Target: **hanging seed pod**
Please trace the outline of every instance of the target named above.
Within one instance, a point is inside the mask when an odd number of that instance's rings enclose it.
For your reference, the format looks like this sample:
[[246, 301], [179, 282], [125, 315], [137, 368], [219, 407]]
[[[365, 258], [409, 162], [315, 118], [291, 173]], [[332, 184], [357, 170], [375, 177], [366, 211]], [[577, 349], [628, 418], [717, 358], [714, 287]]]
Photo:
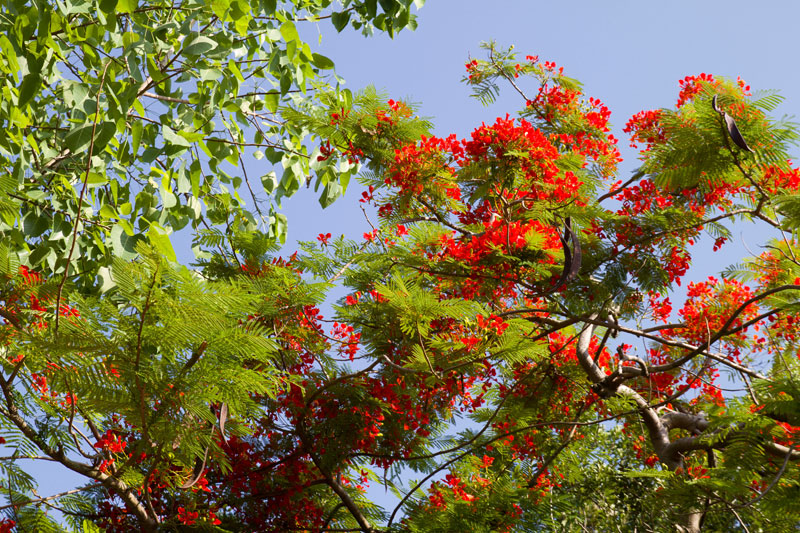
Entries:
[[198, 457], [196, 458], [194, 467], [193, 472], [191, 478], [181, 485], [180, 484], [180, 488], [185, 489], [191, 488], [193, 486], [200, 480], [204, 471], [209, 450], [207, 447], [204, 456], [202, 459]]
[[749, 147], [745, 141], [734, 120], [731, 116], [726, 113], [725, 112], [723, 116], [729, 134], [734, 143], [740, 148], [750, 152], [754, 151]]
[[729, 115], [718, 107], [717, 101], [719, 96], [715, 95], [712, 99], [712, 109], [722, 116], [724, 122], [729, 135], [734, 144], [745, 151], [754, 152], [747, 144], [737, 126], [734, 119]]
[[582, 254], [579, 241], [571, 226], [571, 220], [568, 216], [564, 222], [564, 236], [559, 235], [563, 249], [565, 260], [561, 275], [554, 285], [538, 296], [543, 296], [549, 294], [557, 290], [576, 277], [579, 272], [581, 266]]
[[222, 402], [219, 413], [219, 430], [222, 438], [224, 442], [227, 442], [225, 436], [224, 430], [225, 426], [228, 416], [228, 408], [227, 403]]
[[712, 108], [713, 110], [721, 115], [723, 113], [719, 108], [717, 104], [718, 95], [714, 95], [712, 99]]
[[574, 279], [578, 274], [581, 266], [582, 258], [582, 253], [580, 245], [580, 242], [571, 226], [571, 221], [568, 216], [565, 221], [565, 239], [571, 240], [572, 244], [572, 259], [569, 271], [566, 278], [565, 282], [568, 282]]

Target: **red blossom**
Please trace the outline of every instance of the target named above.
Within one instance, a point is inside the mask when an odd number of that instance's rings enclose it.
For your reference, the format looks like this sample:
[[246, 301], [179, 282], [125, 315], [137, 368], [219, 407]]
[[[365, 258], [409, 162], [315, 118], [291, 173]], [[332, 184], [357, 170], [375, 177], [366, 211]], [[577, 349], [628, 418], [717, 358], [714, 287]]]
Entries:
[[325, 234], [321, 233], [317, 236], [317, 240], [322, 244], [320, 245], [324, 246], [328, 245], [328, 242], [331, 237], [331, 233], [327, 233]]
[[127, 443], [118, 435], [111, 430], [108, 430], [94, 445], [95, 448], [107, 450], [112, 453], [123, 453]]

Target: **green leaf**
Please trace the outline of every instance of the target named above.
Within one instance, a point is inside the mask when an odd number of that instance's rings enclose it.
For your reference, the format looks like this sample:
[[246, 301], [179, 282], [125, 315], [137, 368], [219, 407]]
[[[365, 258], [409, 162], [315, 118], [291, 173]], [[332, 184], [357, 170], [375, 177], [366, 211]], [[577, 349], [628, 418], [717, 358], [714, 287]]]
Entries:
[[321, 196], [320, 197], [319, 202], [323, 208], [326, 208], [342, 195], [343, 190], [341, 186], [336, 182], [329, 182], [325, 187]]
[[124, 260], [129, 260], [134, 259], [137, 255], [135, 247], [136, 243], [142, 239], [142, 235], [128, 236], [121, 225], [117, 224], [112, 227], [110, 234], [111, 246], [114, 256]]
[[288, 20], [282, 24], [280, 30], [282, 36], [287, 43], [295, 41], [300, 41], [299, 36], [295, 26], [292, 22]]
[[341, 32], [347, 25], [350, 19], [350, 11], [344, 12], [338, 12], [332, 13], [331, 18], [332, 23], [335, 28], [337, 32]]
[[165, 142], [169, 144], [186, 148], [190, 147], [191, 143], [187, 139], [180, 135], [176, 134], [174, 130], [167, 126], [162, 126], [162, 132]]
[[132, 13], [138, 9], [138, 0], [118, 0], [116, 8], [117, 12], [122, 13]]
[[150, 228], [147, 233], [148, 239], [158, 252], [166, 259], [171, 262], [176, 262], [177, 258], [168, 235], [164, 233], [160, 227], [155, 224], [151, 224]]
[[177, 134], [191, 143], [197, 142], [203, 139], [206, 136], [201, 132], [194, 132], [183, 130], [185, 131], [178, 131]]
[[8, 37], [5, 35], [0, 34], [0, 50], [2, 50], [3, 62], [0, 63], [7, 63], [8, 72], [12, 74], [17, 81], [18, 75], [21, 69], [17, 59], [17, 53]]
[[276, 172], [272, 171], [267, 174], [261, 177], [261, 181], [264, 188], [266, 192], [271, 194], [275, 191], [278, 186], [278, 180]]
[[106, 121], [97, 124], [96, 129], [94, 124], [84, 124], [72, 129], [65, 137], [65, 143], [72, 153], [77, 154], [89, 148], [93, 129], [95, 129], [95, 133], [93, 149], [93, 154], [99, 153], [116, 133], [116, 127], [114, 123]]
[[100, 12], [107, 14], [112, 14], [116, 12], [116, 8], [118, 3], [117, 0], [100, 0]]
[[102, 205], [98, 212], [100, 216], [106, 219], [117, 218], [117, 214], [114, 208], [110, 204]]
[[188, 56], [200, 56], [208, 54], [218, 46], [217, 42], [207, 37], [202, 36], [198, 36], [184, 45], [183, 53]]
[[143, 123], [139, 120], [134, 120], [131, 126], [131, 150], [134, 157], [137, 155], [139, 148], [143, 130]]
[[101, 173], [95, 172], [89, 172], [86, 181], [87, 185], [95, 187], [108, 183], [108, 179], [106, 175]]
[[23, 219], [23, 230], [25, 233], [26, 237], [37, 238], [50, 228], [50, 219], [46, 216], [40, 216], [33, 212], [29, 212]]
[[36, 246], [28, 257], [28, 261], [33, 265], [39, 265], [44, 262], [49, 255], [53, 253], [53, 249], [48, 245], [47, 241], [46, 241]]
[[160, 194], [162, 198], [163, 207], [166, 209], [170, 209], [176, 206], [178, 202], [176, 196], [168, 189], [161, 187]]
[[235, 30], [241, 35], [246, 35], [251, 20], [249, 3], [241, 0], [234, 0], [231, 2], [230, 17], [234, 22]]
[[40, 74], [36, 73], [30, 73], [25, 76], [20, 87], [18, 105], [20, 108], [24, 108], [28, 103], [39, 91], [42, 84], [42, 78]]
[[226, 19], [231, 4], [230, 0], [212, 0], [211, 5], [212, 9], [216, 16], [222, 20]]
[[280, 96], [277, 92], [270, 92], [264, 95], [265, 104], [268, 110], [272, 112], [276, 112], [278, 108]]
[[[109, 267], [100, 267], [98, 270], [97, 276], [100, 283], [99, 290], [101, 294], [107, 292], [116, 286], [116, 284], [113, 280]], [[86, 527], [84, 525], [84, 531], [87, 531]]]
[[273, 221], [271, 225], [271, 229], [273, 237], [283, 244], [286, 238], [288, 223], [286, 216], [281, 213], [275, 213], [273, 216]]
[[324, 70], [330, 69], [334, 69], [334, 62], [327, 57], [313, 52], [312, 57], [312, 63], [317, 67]]
[[119, 220], [118, 224], [128, 236], [134, 236], [135, 232], [133, 227], [129, 221], [124, 219], [120, 220]]

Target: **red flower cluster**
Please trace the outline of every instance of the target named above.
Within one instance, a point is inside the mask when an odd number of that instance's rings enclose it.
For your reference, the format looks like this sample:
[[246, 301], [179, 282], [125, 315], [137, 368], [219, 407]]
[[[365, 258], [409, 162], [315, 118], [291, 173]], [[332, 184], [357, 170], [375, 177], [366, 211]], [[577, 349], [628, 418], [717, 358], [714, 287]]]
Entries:
[[[720, 331], [730, 321], [727, 329], [732, 331], [758, 315], [759, 306], [755, 303], [747, 307], [734, 317], [733, 314], [743, 303], [753, 297], [752, 289], [736, 280], [728, 279], [719, 280], [710, 276], [706, 282], [689, 283], [687, 287], [687, 300], [678, 313], [683, 320], [686, 327], [679, 332], [681, 337], [694, 344], [700, 344], [708, 340], [710, 333]], [[739, 348], [734, 339], [746, 340], [746, 328], [733, 335], [728, 335], [725, 346], [730, 357], [735, 358], [739, 357]]]
[[687, 76], [683, 79], [679, 80], [680, 90], [676, 106], [680, 108], [689, 101], [693, 100], [696, 95], [702, 92], [704, 84], [710, 85], [713, 87], [719, 86], [720, 82], [714, 79], [713, 75], [702, 73], [697, 76]]
[[111, 430], [108, 430], [94, 445], [95, 448], [107, 450], [112, 453], [123, 453], [127, 443], [118, 435]]
[[666, 135], [661, 123], [662, 115], [662, 110], [651, 110], [649, 111], [641, 111], [630, 118], [623, 129], [624, 132], [630, 135], [631, 140], [630, 145], [633, 148], [638, 148], [638, 143], [642, 143], [646, 145], [643, 151], [649, 151], [654, 145], [666, 143]]

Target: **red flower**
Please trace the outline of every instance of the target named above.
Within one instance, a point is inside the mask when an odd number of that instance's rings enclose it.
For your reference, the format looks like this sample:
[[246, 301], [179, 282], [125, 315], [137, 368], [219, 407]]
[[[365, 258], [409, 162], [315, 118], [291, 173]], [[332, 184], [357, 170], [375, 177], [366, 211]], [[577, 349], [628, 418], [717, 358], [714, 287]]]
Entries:
[[321, 233], [317, 236], [317, 240], [320, 241], [323, 246], [327, 245], [329, 240], [331, 237], [331, 233], [330, 233], [325, 234]]
[[195, 511], [188, 511], [183, 507], [178, 507], [178, 519], [181, 524], [190, 525], [194, 525], [199, 516], [199, 513]]
[[104, 436], [95, 443], [93, 447], [100, 449], [105, 449], [113, 453], [120, 453], [124, 451], [127, 443], [121, 439], [119, 435], [114, 434], [111, 430], [107, 430]]

